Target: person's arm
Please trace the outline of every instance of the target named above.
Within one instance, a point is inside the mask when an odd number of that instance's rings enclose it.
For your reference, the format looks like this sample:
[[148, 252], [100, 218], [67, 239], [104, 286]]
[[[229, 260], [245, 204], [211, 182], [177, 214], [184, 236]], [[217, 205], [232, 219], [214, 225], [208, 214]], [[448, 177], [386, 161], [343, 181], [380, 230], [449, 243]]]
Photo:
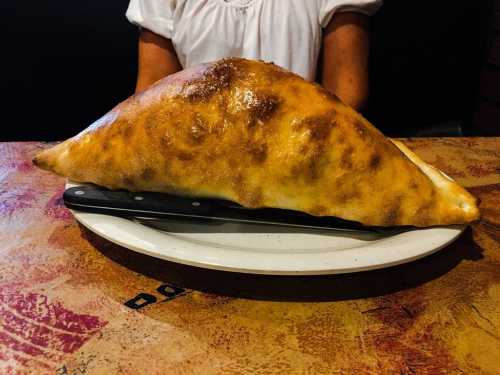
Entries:
[[359, 111], [364, 107], [368, 98], [369, 87], [368, 76], [369, 32], [369, 17], [358, 13], [350, 12], [342, 12], [334, 15], [325, 30], [323, 41], [323, 60], [322, 83], [325, 88], [337, 96], [345, 103]]
[[136, 92], [142, 91], [158, 80], [166, 76], [176, 72], [182, 69], [171, 40], [165, 38], [146, 29], [141, 29], [140, 33], [138, 51], [139, 58], [138, 65], [138, 73], [136, 87]]

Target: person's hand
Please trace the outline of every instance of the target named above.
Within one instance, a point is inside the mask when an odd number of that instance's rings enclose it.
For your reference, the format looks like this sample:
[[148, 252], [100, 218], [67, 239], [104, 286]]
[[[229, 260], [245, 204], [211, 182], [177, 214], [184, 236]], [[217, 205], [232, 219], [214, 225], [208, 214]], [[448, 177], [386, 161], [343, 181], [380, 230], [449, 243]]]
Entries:
[[140, 31], [138, 52], [139, 56], [138, 67], [138, 74], [136, 86], [136, 92], [142, 91], [158, 80], [166, 76], [176, 72], [182, 69], [171, 40], [165, 38], [146, 29], [141, 29]]
[[368, 76], [369, 34], [368, 26], [370, 17], [357, 13], [349, 12], [342, 12], [335, 14], [325, 30], [323, 40], [323, 60], [322, 83], [325, 88], [341, 99], [344, 103], [349, 105], [358, 111], [362, 109], [366, 103], [369, 89]]

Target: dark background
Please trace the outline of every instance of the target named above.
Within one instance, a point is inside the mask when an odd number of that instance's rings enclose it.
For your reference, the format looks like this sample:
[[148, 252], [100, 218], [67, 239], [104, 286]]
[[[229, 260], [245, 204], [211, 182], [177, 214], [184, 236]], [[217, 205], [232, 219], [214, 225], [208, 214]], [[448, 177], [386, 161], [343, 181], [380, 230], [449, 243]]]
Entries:
[[[0, 3], [0, 29], [2, 37], [2, 58], [0, 64], [3, 74], [0, 84], [2, 95], [2, 122], [0, 140], [55, 140], [67, 138], [83, 129], [133, 92], [137, 65], [136, 60], [137, 29], [124, 18], [128, 0], [97, 0], [81, 2], [52, 0], [48, 1], [20, 1]], [[495, 75], [500, 83], [500, 58], [497, 65], [491, 54], [500, 43], [494, 21], [493, 1], [415, 1], [387, 0], [372, 21], [371, 96], [366, 116], [378, 127], [391, 136], [440, 135], [500, 135], [496, 122], [500, 119], [500, 89], [490, 83]]]

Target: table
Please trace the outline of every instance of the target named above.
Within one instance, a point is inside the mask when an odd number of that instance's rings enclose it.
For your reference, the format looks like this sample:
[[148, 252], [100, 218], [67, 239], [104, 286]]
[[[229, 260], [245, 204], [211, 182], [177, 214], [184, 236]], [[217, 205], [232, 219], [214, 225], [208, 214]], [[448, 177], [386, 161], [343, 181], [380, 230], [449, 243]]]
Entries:
[[65, 180], [34, 167], [30, 161], [34, 154], [49, 145], [37, 142], [0, 144], [0, 373], [119, 374], [300, 374], [397, 374], [500, 373], [500, 167], [500, 138], [404, 139], [420, 156], [460, 182], [481, 200], [482, 220], [467, 230], [459, 240], [434, 255], [412, 263], [387, 269], [347, 275], [288, 277], [246, 275], [199, 269], [149, 258], [109, 243], [80, 227], [60, 200]]

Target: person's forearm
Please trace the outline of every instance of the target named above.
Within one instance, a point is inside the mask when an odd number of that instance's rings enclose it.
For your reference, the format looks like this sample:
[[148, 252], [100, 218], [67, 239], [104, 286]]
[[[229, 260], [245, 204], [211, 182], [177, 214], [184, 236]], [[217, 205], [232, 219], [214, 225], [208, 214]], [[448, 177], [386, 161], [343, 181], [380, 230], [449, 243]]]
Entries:
[[323, 44], [323, 60], [322, 83], [325, 88], [337, 96], [346, 104], [359, 111], [363, 109], [367, 101], [369, 92], [368, 73], [368, 60], [369, 42], [368, 17], [359, 14], [346, 12], [335, 15], [326, 29]]
[[329, 91], [335, 95], [344, 103], [348, 105], [358, 111], [362, 111], [365, 107], [367, 102], [369, 93], [367, 85], [361, 86], [353, 84], [353, 80], [342, 83], [336, 82], [333, 80], [323, 79], [322, 85]]
[[136, 87], [136, 92], [142, 91], [158, 80], [166, 76], [176, 72], [182, 69], [171, 41], [150, 31], [145, 29], [141, 29], [139, 40], [139, 50], [138, 73]]

